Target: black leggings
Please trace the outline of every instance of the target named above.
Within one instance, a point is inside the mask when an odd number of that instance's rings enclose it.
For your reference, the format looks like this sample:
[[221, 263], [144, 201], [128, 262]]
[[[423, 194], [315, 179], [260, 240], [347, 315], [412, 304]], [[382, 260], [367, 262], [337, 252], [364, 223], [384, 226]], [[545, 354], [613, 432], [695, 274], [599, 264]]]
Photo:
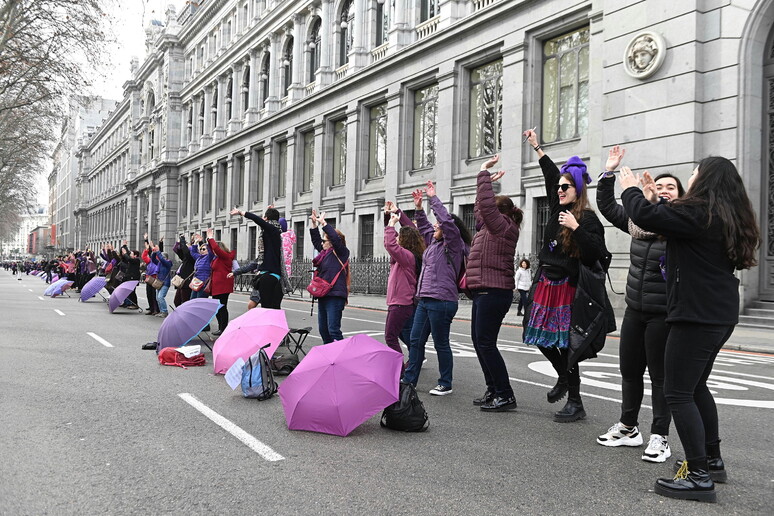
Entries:
[[217, 299], [222, 305], [218, 311], [216, 315], [220, 332], [221, 331], [224, 331], [228, 325], [229, 319], [229, 315], [227, 307], [228, 300], [230, 293], [221, 294], [212, 296], [213, 299]]
[[665, 319], [667, 314], [649, 313], [627, 308], [625, 312], [621, 329], [619, 364], [622, 377], [622, 406], [620, 422], [627, 426], [638, 426], [638, 417], [644, 393], [644, 384], [643, 377], [646, 367], [650, 378], [652, 390], [653, 420], [650, 433], [666, 436], [669, 432], [671, 417], [663, 392], [664, 378], [664, 357], [667, 338], [669, 332]]
[[281, 283], [277, 278], [269, 273], [265, 273], [261, 275], [258, 285], [261, 303], [262, 308], [280, 309], [282, 300], [284, 296]]
[[161, 312], [160, 311], [157, 300], [157, 290], [152, 287], [151, 285], [146, 283], [146, 296], [149, 306], [148, 311], [153, 314]]
[[665, 397], [674, 419], [675, 426], [684, 449], [688, 463], [702, 463], [706, 458], [706, 446], [719, 443], [719, 427], [717, 410], [714, 399], [706, 384], [717, 354], [733, 332], [734, 326], [711, 325], [679, 322], [671, 324], [665, 352], [665, 378], [664, 389]]
[[560, 349], [555, 347], [550, 348], [538, 347], [542, 353], [550, 362], [559, 376], [559, 380], [565, 379], [570, 387], [580, 387], [580, 381], [579, 368], [577, 363], [569, 372], [567, 369], [569, 348]]

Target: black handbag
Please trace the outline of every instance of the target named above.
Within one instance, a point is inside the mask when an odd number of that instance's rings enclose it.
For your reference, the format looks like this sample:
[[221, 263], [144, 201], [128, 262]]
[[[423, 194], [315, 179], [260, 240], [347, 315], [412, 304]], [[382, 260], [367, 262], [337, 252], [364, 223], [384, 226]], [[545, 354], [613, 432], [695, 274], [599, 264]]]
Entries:
[[384, 409], [380, 422], [380, 426], [391, 429], [408, 432], [425, 432], [429, 427], [429, 419], [427, 413], [418, 397], [416, 390], [413, 385], [401, 382], [398, 401]]

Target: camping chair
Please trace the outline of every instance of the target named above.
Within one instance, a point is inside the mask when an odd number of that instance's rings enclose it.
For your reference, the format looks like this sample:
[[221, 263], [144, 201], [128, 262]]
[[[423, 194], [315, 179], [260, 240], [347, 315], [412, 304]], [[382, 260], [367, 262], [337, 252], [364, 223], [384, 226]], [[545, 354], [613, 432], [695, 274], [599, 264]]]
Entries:
[[290, 328], [289, 332], [283, 340], [282, 345], [286, 346], [292, 354], [297, 355], [299, 351], [305, 356], [307, 352], [302, 348], [308, 335], [311, 331], [313, 327], [305, 327], [303, 328]]

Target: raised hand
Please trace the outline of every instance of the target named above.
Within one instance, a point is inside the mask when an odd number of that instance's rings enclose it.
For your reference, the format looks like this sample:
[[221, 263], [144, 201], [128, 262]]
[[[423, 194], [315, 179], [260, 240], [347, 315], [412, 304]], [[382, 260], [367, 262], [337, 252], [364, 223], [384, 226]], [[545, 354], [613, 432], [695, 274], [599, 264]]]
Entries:
[[569, 211], [564, 211], [559, 213], [559, 222], [561, 226], [567, 227], [572, 230], [576, 230], [579, 225], [574, 215]]
[[635, 175], [629, 167], [623, 166], [621, 169], [619, 176], [619, 183], [624, 190], [631, 187], [639, 185], [640, 179], [638, 175]]
[[316, 210], [313, 209], [309, 218], [310, 218], [311, 227], [313, 228], [317, 228], [318, 227], [318, 223]]
[[497, 171], [499, 172], [492, 173], [490, 176], [491, 182], [495, 182], [502, 178], [505, 174], [505, 171]]
[[432, 197], [436, 196], [436, 191], [435, 186], [432, 181], [427, 181], [427, 184], [426, 193], [429, 198]]
[[491, 158], [481, 165], [481, 170], [489, 169], [490, 168], [499, 162], [499, 154], [496, 154]]
[[393, 227], [398, 223], [400, 219], [400, 215], [397, 213], [392, 213], [389, 222], [388, 221], [388, 226]]
[[212, 228], [208, 228], [207, 231], [207, 238], [209, 239], [213, 238], [214, 234], [214, 230]]
[[326, 224], [325, 216], [325, 212], [321, 212], [318, 217], [317, 220], [318, 224], [322, 227], [324, 227]]
[[422, 203], [424, 194], [424, 190], [420, 189], [417, 189], [412, 192], [412, 197], [415, 207], [416, 210], [422, 210]]
[[229, 279], [234, 277], [234, 276], [233, 272], [231, 272], [227, 274], [227, 278], [229, 278]]
[[241, 211], [236, 208], [234, 208], [230, 211], [230, 215], [232, 216], [236, 215], [240, 215], [241, 217]]
[[625, 149], [620, 147], [616, 145], [609, 150], [608, 157], [605, 167], [606, 171], [612, 172], [618, 169], [623, 158], [625, 154]]
[[647, 200], [654, 204], [658, 202], [659, 198], [657, 188], [654, 179], [648, 170], [644, 171], [640, 182], [642, 186], [643, 193]]
[[523, 132], [523, 136], [526, 138], [529, 143], [533, 148], [537, 146], [538, 146], [537, 135], [534, 130], [528, 130]]

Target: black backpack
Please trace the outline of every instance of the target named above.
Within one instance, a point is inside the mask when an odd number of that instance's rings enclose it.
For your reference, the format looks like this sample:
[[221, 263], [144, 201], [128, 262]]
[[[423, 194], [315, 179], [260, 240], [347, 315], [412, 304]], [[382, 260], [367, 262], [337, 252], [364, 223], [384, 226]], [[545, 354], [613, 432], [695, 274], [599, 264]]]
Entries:
[[416, 391], [413, 385], [406, 383], [400, 383], [399, 400], [386, 408], [383, 412], [380, 422], [381, 426], [395, 430], [410, 432], [423, 432], [427, 430], [429, 426], [429, 419], [422, 403], [419, 399]]

